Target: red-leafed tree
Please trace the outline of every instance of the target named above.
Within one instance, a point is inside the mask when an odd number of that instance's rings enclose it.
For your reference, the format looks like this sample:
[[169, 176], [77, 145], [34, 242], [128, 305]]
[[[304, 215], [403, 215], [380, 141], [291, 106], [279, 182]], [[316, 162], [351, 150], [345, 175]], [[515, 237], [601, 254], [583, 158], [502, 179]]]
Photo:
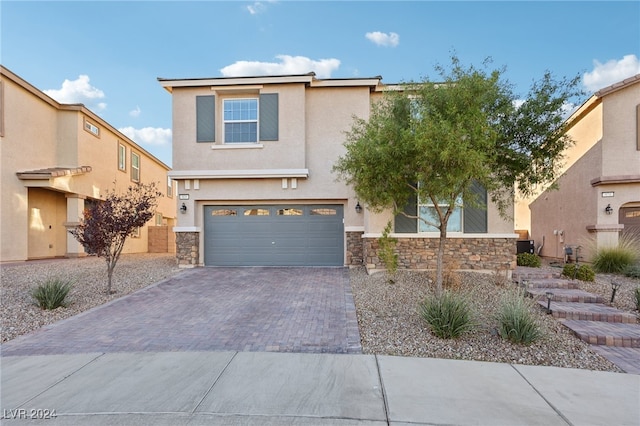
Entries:
[[162, 195], [154, 182], [149, 184], [137, 184], [130, 186], [124, 194], [117, 194], [114, 190], [107, 193], [104, 200], [92, 204], [84, 211], [82, 220], [78, 226], [69, 231], [83, 246], [87, 253], [104, 258], [107, 264], [107, 273], [108, 277], [107, 294], [112, 293], [112, 275], [127, 238], [133, 234], [137, 229], [142, 227], [154, 216], [158, 198]]

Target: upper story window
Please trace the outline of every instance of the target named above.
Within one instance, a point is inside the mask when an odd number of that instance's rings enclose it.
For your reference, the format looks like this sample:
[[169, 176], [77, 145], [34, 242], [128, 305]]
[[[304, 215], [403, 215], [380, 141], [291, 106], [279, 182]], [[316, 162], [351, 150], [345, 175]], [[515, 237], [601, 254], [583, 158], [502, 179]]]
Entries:
[[89, 121], [85, 118], [84, 123], [84, 129], [95, 136], [98, 137], [100, 136], [100, 130], [98, 126]]
[[139, 154], [132, 152], [131, 153], [131, 180], [135, 182], [140, 182], [140, 158]]
[[[257, 144], [262, 141], [279, 141], [279, 93], [262, 93], [252, 98], [227, 97], [211, 95], [196, 96], [196, 142], [206, 143], [241, 144]], [[217, 129], [216, 123], [221, 124], [222, 129]]]
[[123, 143], [118, 143], [118, 169], [122, 171], [126, 171], [126, 147]]
[[172, 181], [171, 177], [167, 177], [167, 196], [168, 198], [172, 198], [173, 196], [173, 179]]
[[224, 125], [224, 143], [256, 143], [258, 140], [258, 99], [224, 99], [224, 111], [223, 115]]

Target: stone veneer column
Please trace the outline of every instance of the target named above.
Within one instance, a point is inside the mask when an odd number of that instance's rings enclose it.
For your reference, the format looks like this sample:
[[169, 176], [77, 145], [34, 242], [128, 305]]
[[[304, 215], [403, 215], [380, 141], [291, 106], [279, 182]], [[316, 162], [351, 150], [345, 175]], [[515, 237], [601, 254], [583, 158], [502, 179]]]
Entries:
[[176, 232], [176, 256], [179, 269], [180, 268], [193, 268], [199, 265], [199, 232]]
[[364, 264], [363, 248], [363, 244], [362, 235], [365, 233], [362, 231], [346, 231], [346, 266], [360, 266]]

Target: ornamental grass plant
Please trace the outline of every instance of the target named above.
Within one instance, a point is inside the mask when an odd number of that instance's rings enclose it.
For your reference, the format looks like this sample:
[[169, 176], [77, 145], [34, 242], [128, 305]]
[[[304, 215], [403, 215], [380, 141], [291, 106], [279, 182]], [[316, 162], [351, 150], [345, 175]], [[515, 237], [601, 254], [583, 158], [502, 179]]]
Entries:
[[52, 310], [61, 307], [66, 307], [68, 303], [66, 299], [68, 294], [72, 287], [72, 283], [61, 279], [55, 278], [49, 280], [33, 289], [31, 294], [35, 302], [41, 309], [48, 310]]
[[536, 307], [533, 299], [523, 297], [521, 293], [516, 291], [509, 291], [503, 298], [497, 314], [498, 330], [499, 335], [504, 339], [516, 344], [529, 345], [541, 338], [543, 334], [541, 328], [534, 311]]
[[428, 323], [433, 334], [440, 338], [447, 339], [457, 338], [464, 333], [473, 329], [474, 325], [470, 304], [466, 296], [460, 293], [449, 290], [444, 290], [441, 294], [428, 297], [419, 305], [419, 312], [422, 319]]

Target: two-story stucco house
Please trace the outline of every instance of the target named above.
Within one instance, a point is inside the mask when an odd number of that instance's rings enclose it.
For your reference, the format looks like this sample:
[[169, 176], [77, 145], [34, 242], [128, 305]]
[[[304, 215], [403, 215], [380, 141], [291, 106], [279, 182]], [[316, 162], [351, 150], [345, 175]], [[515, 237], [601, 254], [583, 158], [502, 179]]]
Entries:
[[132, 183], [156, 182], [164, 196], [160, 197], [156, 218], [126, 242], [124, 253], [156, 252], [173, 252], [175, 244], [171, 229], [175, 223], [176, 212], [173, 183], [168, 180], [169, 167], [146, 151], [81, 104], [60, 104], [6, 68], [0, 65], [0, 157], [1, 161], [0, 242], [0, 260], [4, 262], [56, 257], [76, 257], [85, 255], [83, 247], [66, 231], [78, 224], [86, 203], [101, 199], [108, 190], [124, 191]]
[[517, 210], [524, 219], [530, 213], [531, 235], [541, 256], [562, 259], [565, 255], [565, 247], [569, 247], [574, 258], [574, 246], [581, 246], [580, 256], [588, 262], [598, 247], [616, 246], [622, 233], [635, 234], [640, 238], [640, 74], [595, 92], [569, 119], [570, 135], [576, 143], [566, 151], [566, 162], [564, 172], [557, 182], [558, 190], [547, 190], [527, 203], [531, 212], [526, 211], [526, 204]]
[[[344, 152], [345, 132], [351, 128], [354, 116], [368, 119], [372, 105], [389, 87], [381, 83], [381, 78], [318, 79], [311, 73], [301, 75], [224, 78], [172, 79], [158, 78], [159, 82], [172, 96], [173, 122], [173, 169], [169, 175], [178, 182], [179, 213], [176, 231], [178, 261], [181, 267], [251, 265], [322, 265], [339, 266], [366, 265], [369, 270], [384, 268], [376, 255], [377, 241], [388, 221], [394, 219], [390, 213], [375, 214], [361, 204], [350, 187], [338, 180], [332, 169], [334, 163]], [[515, 266], [516, 238], [512, 220], [502, 220], [494, 206], [480, 212], [459, 211], [457, 225], [450, 233], [450, 245], [447, 256], [454, 259], [461, 269], [510, 269]], [[399, 239], [400, 268], [434, 269], [438, 233], [419, 229], [417, 222], [398, 217], [393, 236]]]

